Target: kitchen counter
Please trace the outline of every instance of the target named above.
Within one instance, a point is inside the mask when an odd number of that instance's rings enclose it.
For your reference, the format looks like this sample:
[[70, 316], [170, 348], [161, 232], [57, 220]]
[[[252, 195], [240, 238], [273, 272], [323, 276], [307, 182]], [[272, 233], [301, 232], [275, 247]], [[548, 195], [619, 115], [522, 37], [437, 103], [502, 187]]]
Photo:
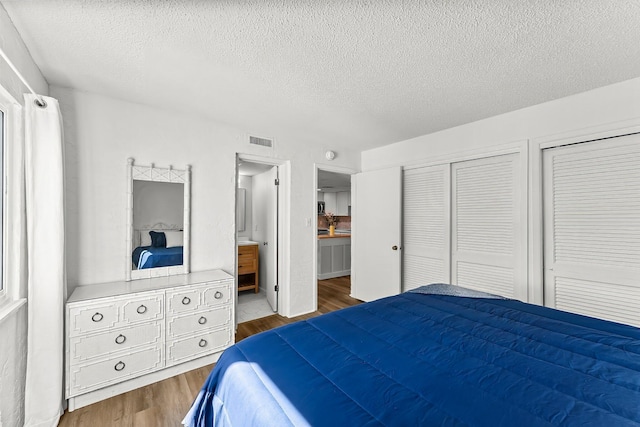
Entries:
[[344, 238], [350, 238], [351, 236], [351, 234], [340, 234], [336, 233], [334, 236], [326, 235], [317, 235], [318, 239], [325, 239]]

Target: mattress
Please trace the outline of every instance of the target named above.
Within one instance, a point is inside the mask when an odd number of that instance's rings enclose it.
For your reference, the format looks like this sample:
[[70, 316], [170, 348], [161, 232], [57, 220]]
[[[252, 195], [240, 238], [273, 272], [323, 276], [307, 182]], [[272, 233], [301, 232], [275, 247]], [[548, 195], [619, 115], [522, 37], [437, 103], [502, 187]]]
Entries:
[[186, 426], [361, 426], [462, 425], [485, 426], [640, 426], [640, 329], [512, 300], [477, 294], [433, 292], [426, 288], [359, 305], [281, 327], [249, 337], [226, 350], [209, 376], [184, 421]]

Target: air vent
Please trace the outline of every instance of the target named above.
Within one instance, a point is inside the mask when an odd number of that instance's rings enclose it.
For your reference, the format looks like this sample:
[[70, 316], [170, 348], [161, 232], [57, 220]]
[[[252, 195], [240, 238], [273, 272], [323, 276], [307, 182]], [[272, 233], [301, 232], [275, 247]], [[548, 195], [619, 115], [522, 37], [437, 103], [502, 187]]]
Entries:
[[249, 139], [250, 144], [252, 144], [267, 147], [272, 147], [273, 145], [273, 140], [269, 139], [252, 136], [250, 136]]

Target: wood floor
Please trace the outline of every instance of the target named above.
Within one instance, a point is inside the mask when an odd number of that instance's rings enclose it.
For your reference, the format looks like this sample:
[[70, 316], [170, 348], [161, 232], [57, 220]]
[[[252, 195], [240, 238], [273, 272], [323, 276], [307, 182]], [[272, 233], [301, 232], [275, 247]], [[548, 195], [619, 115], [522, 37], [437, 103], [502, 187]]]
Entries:
[[[158, 427], [181, 426], [181, 422], [214, 365], [210, 365], [105, 400], [64, 414], [59, 423], [59, 427], [105, 427], [109, 426], [144, 427]], [[318, 311], [294, 318], [286, 318], [276, 314], [271, 316], [239, 324], [236, 336], [237, 342], [251, 335], [296, 321], [306, 319], [339, 309], [358, 304], [362, 302], [350, 297], [350, 276], [318, 281]]]

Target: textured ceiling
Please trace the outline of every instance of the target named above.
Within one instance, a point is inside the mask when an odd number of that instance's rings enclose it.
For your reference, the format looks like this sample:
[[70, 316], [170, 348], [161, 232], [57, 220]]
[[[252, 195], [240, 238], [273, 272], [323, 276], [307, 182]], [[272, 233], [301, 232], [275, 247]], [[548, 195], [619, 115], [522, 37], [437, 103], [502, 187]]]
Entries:
[[0, 0], [49, 83], [198, 115], [236, 126], [253, 134], [273, 137], [297, 135], [303, 140], [351, 144], [358, 149], [371, 148], [640, 76], [640, 0], [521, 0], [412, 1], [390, 0], [359, 1], [273, 0], [241, 1], [200, 1]]

